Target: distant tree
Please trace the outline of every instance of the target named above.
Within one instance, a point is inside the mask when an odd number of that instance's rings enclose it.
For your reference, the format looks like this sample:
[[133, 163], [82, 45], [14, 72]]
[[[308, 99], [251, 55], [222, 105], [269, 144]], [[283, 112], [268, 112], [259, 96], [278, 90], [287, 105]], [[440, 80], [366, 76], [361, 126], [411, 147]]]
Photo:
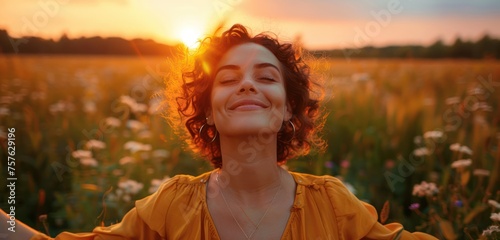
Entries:
[[440, 39], [428, 47], [425, 51], [424, 56], [428, 58], [443, 58], [447, 56], [448, 54], [448, 49], [441, 39]]
[[471, 58], [473, 57], [472, 50], [473, 44], [470, 42], [465, 42], [459, 37], [457, 37], [454, 43], [451, 47], [451, 57], [456, 58]]
[[498, 57], [499, 46], [497, 43], [498, 41], [493, 39], [487, 34], [486, 33], [475, 45], [475, 55], [479, 58], [494, 58]]

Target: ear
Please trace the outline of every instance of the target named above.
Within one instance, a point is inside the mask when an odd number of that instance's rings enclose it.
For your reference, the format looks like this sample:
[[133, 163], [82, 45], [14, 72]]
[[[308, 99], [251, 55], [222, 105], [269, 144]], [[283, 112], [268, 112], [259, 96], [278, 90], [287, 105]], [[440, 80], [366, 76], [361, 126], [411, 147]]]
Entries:
[[292, 108], [289, 102], [287, 100], [287, 103], [285, 107], [284, 116], [284, 121], [289, 121], [292, 117], [293, 115]]
[[214, 121], [212, 111], [210, 108], [209, 111], [208, 109], [205, 113], [206, 119], [207, 124], [210, 125], [214, 125]]

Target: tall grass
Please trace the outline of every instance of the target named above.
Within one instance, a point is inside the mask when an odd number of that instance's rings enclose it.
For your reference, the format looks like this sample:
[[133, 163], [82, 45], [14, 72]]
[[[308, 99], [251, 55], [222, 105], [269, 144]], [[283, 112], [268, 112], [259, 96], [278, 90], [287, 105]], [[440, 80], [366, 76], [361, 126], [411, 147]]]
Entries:
[[[310, 62], [315, 73], [324, 80], [324, 109], [328, 116], [324, 134], [329, 146], [325, 153], [316, 153], [288, 162], [288, 167], [295, 171], [339, 176], [351, 187], [358, 197], [381, 209], [384, 202], [390, 201], [390, 210], [384, 220], [401, 222], [410, 230], [426, 231], [443, 238], [464, 237], [478, 238], [484, 229], [493, 224], [489, 214], [499, 210], [487, 205], [488, 200], [499, 201], [499, 173], [500, 81], [500, 63], [496, 61], [435, 60], [357, 60], [353, 61], [318, 59]], [[5, 142], [7, 128], [16, 128], [16, 173], [18, 177], [16, 217], [32, 226], [43, 229], [37, 216], [47, 214], [47, 222], [52, 235], [64, 230], [89, 232], [95, 225], [115, 223], [133, 206], [133, 201], [148, 195], [165, 179], [179, 173], [198, 174], [210, 169], [209, 164], [190, 155], [158, 114], [162, 79], [167, 68], [163, 59], [156, 58], [54, 56], [0, 56], [0, 137], [2, 141], [1, 155], [3, 160], [7, 157]], [[435, 184], [438, 190], [424, 195], [412, 194], [415, 186], [423, 181]], [[449, 147], [456, 143], [471, 149], [471, 155]], [[470, 165], [465, 164], [461, 169], [451, 164], [460, 159], [471, 159]], [[2, 185], [6, 185], [6, 161], [2, 160]], [[490, 170], [489, 176], [472, 175], [475, 169]], [[6, 188], [0, 188], [0, 195], [7, 196]], [[2, 208], [7, 209], [7, 203], [2, 201]]]

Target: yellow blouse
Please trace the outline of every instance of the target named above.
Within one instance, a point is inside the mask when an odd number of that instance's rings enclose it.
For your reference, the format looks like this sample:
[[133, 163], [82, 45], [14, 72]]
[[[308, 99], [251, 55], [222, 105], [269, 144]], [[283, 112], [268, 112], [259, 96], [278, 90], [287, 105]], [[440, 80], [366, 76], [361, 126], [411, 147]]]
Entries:
[[[317, 176], [300, 173], [290, 172], [297, 185], [295, 199], [288, 222], [281, 239], [285, 240], [294, 239], [306, 240], [325, 239], [437, 239], [429, 235], [420, 232], [410, 233], [405, 231], [399, 222], [383, 225], [377, 222], [377, 213], [374, 207], [359, 200], [347, 190], [340, 180], [330, 176]], [[95, 240], [136, 239], [193, 239], [216, 240], [220, 239], [208, 209], [206, 198], [206, 184], [211, 172], [208, 172], [196, 177], [185, 175], [177, 175], [161, 185], [157, 192], [136, 202], [135, 207], [126, 214], [120, 223], [106, 227], [96, 227], [92, 233], [76, 233], [63, 232], [57, 236], [55, 240]], [[41, 233], [31, 238], [36, 240], [43, 239], [52, 239]]]

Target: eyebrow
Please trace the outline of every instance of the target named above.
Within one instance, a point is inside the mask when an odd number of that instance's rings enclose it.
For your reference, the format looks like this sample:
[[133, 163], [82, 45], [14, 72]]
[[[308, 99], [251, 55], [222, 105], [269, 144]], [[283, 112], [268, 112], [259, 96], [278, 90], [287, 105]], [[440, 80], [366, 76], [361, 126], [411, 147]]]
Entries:
[[[240, 70], [241, 68], [240, 66], [236, 65], [225, 65], [220, 67], [219, 67], [215, 73], [215, 77], [217, 75], [219, 71], [226, 70]], [[256, 69], [260, 69], [270, 67], [275, 68], [280, 74], [281, 72], [278, 67], [270, 63], [257, 63], [259, 64], [255, 64], [254, 67]]]

